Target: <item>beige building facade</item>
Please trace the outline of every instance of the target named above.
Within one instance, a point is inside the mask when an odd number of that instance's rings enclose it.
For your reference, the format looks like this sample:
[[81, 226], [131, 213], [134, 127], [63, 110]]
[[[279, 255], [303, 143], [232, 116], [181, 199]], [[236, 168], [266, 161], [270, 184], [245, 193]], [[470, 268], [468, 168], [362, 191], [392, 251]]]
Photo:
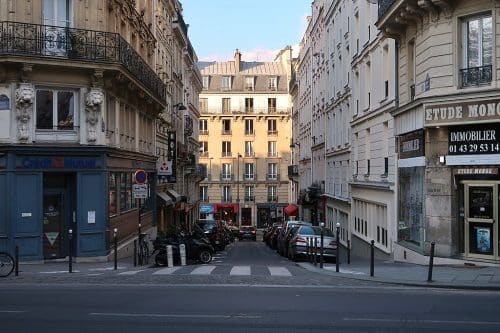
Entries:
[[278, 54], [274, 62], [246, 62], [242, 60], [242, 54], [236, 49], [234, 61], [220, 62], [198, 62], [203, 82], [203, 89], [200, 95], [199, 141], [201, 146], [200, 164], [204, 164], [208, 170], [207, 177], [200, 184], [199, 190], [201, 202], [200, 217], [214, 217], [225, 221], [232, 225], [252, 225], [262, 228], [285, 217], [283, 210], [288, 204], [289, 186], [287, 175], [287, 168], [291, 160], [290, 147], [291, 131], [289, 85], [291, 74], [291, 48], [287, 47]]

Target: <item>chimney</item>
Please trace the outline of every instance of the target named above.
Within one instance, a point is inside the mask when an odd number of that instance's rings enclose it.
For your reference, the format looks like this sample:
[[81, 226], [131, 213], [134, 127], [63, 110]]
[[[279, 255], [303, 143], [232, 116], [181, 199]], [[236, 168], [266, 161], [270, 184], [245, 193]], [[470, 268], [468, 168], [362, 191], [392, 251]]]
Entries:
[[241, 68], [240, 66], [241, 58], [241, 54], [238, 49], [236, 49], [234, 57], [235, 64], [235, 68], [236, 72], [239, 72]]

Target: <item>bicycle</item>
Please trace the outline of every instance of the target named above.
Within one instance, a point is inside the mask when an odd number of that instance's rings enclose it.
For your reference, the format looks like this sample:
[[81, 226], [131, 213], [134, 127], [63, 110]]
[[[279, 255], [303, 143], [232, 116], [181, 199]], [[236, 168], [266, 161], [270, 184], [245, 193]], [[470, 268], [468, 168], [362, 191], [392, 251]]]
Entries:
[[138, 257], [139, 265], [149, 264], [150, 251], [149, 246], [149, 241], [148, 234], [140, 234], [139, 241], [139, 250]]
[[10, 275], [13, 271], [15, 267], [15, 262], [13, 257], [9, 254], [5, 252], [0, 252], [0, 277], [6, 277]]

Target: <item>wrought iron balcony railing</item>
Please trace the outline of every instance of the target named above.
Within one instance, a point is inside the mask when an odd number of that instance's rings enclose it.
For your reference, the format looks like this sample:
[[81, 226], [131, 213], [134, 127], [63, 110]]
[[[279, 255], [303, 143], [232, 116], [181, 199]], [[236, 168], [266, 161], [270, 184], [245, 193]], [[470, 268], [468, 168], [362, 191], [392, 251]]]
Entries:
[[288, 168], [288, 177], [290, 178], [294, 177], [298, 177], [299, 176], [298, 169], [298, 165], [289, 165]]
[[489, 84], [492, 80], [492, 65], [487, 65], [485, 66], [468, 68], [460, 70], [461, 83], [461, 87], [479, 86]]
[[153, 95], [164, 103], [166, 96], [166, 87], [160, 78], [133, 48], [130, 44], [117, 33], [53, 26], [7, 21], [0, 21], [0, 56], [6, 55], [66, 59], [97, 63], [107, 63], [120, 64], [149, 90]]

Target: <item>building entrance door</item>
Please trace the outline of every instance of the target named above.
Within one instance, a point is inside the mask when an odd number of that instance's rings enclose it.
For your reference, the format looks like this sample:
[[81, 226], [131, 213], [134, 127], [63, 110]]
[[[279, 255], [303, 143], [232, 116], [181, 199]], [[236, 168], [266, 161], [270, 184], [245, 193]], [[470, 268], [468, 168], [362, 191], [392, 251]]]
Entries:
[[498, 182], [478, 181], [464, 181], [465, 224], [464, 228], [465, 236], [465, 248], [466, 256], [471, 257], [489, 259], [496, 259], [499, 257], [498, 240], [498, 219], [499, 213]]
[[44, 258], [48, 259], [52, 259], [65, 257], [64, 244], [65, 233], [64, 222], [65, 210], [64, 203], [64, 194], [62, 190], [47, 190], [44, 192], [43, 203], [43, 240]]

